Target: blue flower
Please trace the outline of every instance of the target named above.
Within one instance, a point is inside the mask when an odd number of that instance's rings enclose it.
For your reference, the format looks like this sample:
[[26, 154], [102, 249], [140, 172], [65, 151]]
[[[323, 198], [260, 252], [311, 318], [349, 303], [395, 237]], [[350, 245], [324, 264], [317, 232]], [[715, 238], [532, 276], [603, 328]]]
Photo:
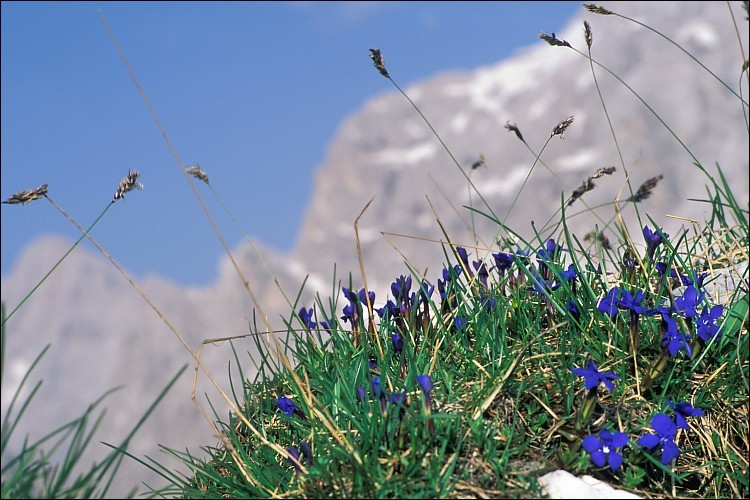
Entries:
[[708, 275], [708, 273], [697, 274], [694, 270], [688, 275], [684, 275], [680, 274], [680, 279], [684, 287], [685, 286], [692, 286], [698, 289], [702, 288], [705, 279]]
[[304, 440], [300, 442], [300, 448], [302, 455], [305, 459], [306, 463], [308, 466], [312, 465], [313, 461], [312, 451], [310, 446], [307, 441]]
[[469, 276], [469, 277], [473, 277], [473, 273], [469, 266], [468, 255], [466, 249], [460, 246], [456, 246], [456, 250]]
[[290, 446], [287, 450], [288, 455], [287, 460], [294, 465], [296, 473], [302, 472], [299, 465], [300, 453], [296, 446]]
[[623, 289], [621, 291], [621, 297], [618, 302], [618, 306], [631, 311], [631, 314], [635, 314], [638, 315], [644, 313], [647, 309], [641, 306], [641, 304], [645, 296], [645, 292], [641, 290], [636, 290], [635, 296], [631, 295], [627, 290]]
[[668, 268], [667, 263], [659, 261], [661, 262], [657, 262], [655, 266], [660, 277], [664, 277], [668, 270], [669, 277], [673, 278], [677, 278], [678, 274], [674, 268]]
[[508, 269], [509, 269], [514, 262], [514, 258], [513, 254], [504, 253], [503, 252], [491, 254], [495, 261], [495, 268], [502, 274]]
[[692, 285], [687, 287], [682, 297], [675, 298], [675, 309], [677, 313], [686, 318], [692, 318], [698, 315], [696, 308], [703, 300], [705, 292], [698, 293], [697, 289]]
[[555, 260], [563, 248], [557, 245], [554, 239], [549, 239], [546, 243], [544, 249], [540, 249], [537, 253], [537, 256], [543, 266], [548, 262]]
[[618, 306], [620, 293], [622, 293], [618, 287], [613, 287], [606, 296], [601, 299], [597, 307], [600, 312], [607, 314], [612, 318], [616, 316], [619, 311]]
[[372, 388], [373, 392], [376, 397], [379, 397], [381, 393], [381, 389], [380, 384], [381, 380], [379, 376], [377, 376], [372, 378]]
[[399, 278], [394, 281], [391, 285], [391, 292], [396, 300], [396, 304], [401, 305], [403, 302], [408, 301], [412, 281], [411, 276], [405, 277], [402, 274]]
[[377, 308], [375, 309], [377, 313], [381, 319], [386, 318], [391, 318], [399, 316], [400, 312], [400, 308], [391, 300], [389, 299], [385, 305], [381, 308]]
[[668, 349], [671, 356], [675, 356], [680, 350], [685, 350], [688, 356], [692, 358], [692, 349], [689, 342], [690, 335], [678, 331], [677, 326], [674, 320], [667, 316], [663, 316], [663, 321], [668, 325], [661, 342], [661, 347]]
[[366, 400], [366, 391], [365, 387], [357, 385], [355, 388], [356, 395], [357, 399], [360, 403], [364, 403]]
[[488, 281], [489, 273], [485, 264], [482, 260], [477, 261], [473, 261], [472, 264], [477, 272], [477, 275], [480, 281], [484, 285], [485, 289], [488, 285]]
[[670, 236], [661, 230], [657, 231], [652, 231], [648, 226], [644, 226], [643, 232], [647, 245], [647, 254], [649, 259], [653, 259], [654, 254], [657, 248], [664, 240], [664, 238], [668, 238]]
[[286, 397], [285, 395], [278, 396], [277, 403], [278, 407], [281, 411], [285, 413], [287, 417], [291, 417], [294, 413], [299, 411], [293, 401]]
[[388, 399], [388, 402], [394, 405], [400, 406], [404, 406], [406, 404], [407, 396], [407, 392], [392, 392]]
[[700, 316], [696, 318], [697, 326], [697, 334], [703, 341], [707, 342], [715, 336], [717, 336], [717, 339], [721, 337], [720, 328], [715, 322], [720, 319], [723, 313], [723, 306], [718, 305], [712, 307], [709, 311], [707, 307], [704, 307]]
[[578, 307], [574, 301], [570, 300], [567, 304], [567, 309], [577, 321], [580, 317], [580, 311]]
[[608, 371], [604, 372], [599, 372], [593, 360], [589, 360], [588, 367], [586, 368], [574, 368], [570, 370], [576, 375], [585, 377], [585, 387], [587, 391], [598, 387], [600, 383], [604, 383], [605, 386], [610, 392], [614, 390], [614, 385], [612, 380], [618, 380], [621, 378], [613, 372]]
[[561, 272], [561, 278], [563, 281], [568, 282], [575, 281], [578, 275], [576, 270], [573, 264], [570, 264], [567, 270]]
[[638, 445], [650, 450], [661, 447], [661, 455], [660, 462], [664, 465], [668, 465], [681, 454], [680, 450], [674, 441], [677, 433], [677, 425], [666, 414], [658, 413], [652, 418], [650, 426], [656, 432], [643, 435], [637, 442]]
[[607, 461], [613, 471], [619, 469], [623, 462], [623, 456], [616, 450], [625, 446], [628, 441], [628, 435], [624, 432], [615, 432], [614, 434], [607, 430], [601, 430], [598, 437], [591, 435], [583, 439], [582, 446], [589, 454], [592, 461], [597, 467], [604, 467]]
[[666, 403], [675, 413], [675, 423], [678, 428], [687, 430], [689, 427], [686, 418], [689, 417], [701, 417], [706, 415], [700, 408], [694, 407], [688, 402], [673, 403], [672, 401], [667, 400]]
[[392, 343], [393, 347], [396, 352], [396, 353], [401, 354], [403, 350], [404, 345], [404, 341], [398, 333], [394, 333], [391, 335]]
[[312, 321], [314, 313], [313, 308], [306, 309], [305, 307], [302, 307], [298, 313], [300, 318], [302, 322], [307, 328], [312, 329], [316, 328], [316, 322]]
[[417, 305], [424, 303], [428, 303], [431, 296], [433, 292], [435, 287], [425, 280], [423, 280], [420, 286], [419, 290], [418, 301]]
[[467, 321], [461, 316], [457, 316], [454, 321], [454, 325], [455, 329], [460, 331], [461, 330], [466, 327], [467, 323]]
[[433, 389], [433, 384], [429, 375], [427, 374], [423, 374], [421, 375], [417, 375], [416, 379], [421, 388], [425, 394], [429, 394]]

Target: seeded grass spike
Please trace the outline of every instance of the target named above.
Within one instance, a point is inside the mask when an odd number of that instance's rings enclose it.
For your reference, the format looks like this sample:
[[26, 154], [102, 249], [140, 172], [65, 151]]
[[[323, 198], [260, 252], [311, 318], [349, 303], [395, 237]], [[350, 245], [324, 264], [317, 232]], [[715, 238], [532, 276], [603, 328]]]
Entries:
[[387, 78], [390, 78], [390, 76], [384, 65], [384, 59], [382, 54], [379, 48], [370, 49], [370, 56], [376, 69], [380, 72], [380, 74]]
[[510, 132], [514, 132], [518, 139], [525, 143], [527, 142], [524, 139], [520, 130], [515, 123], [511, 123], [510, 121], [507, 121], [504, 127]]
[[537, 36], [549, 44], [553, 46], [560, 46], [571, 47], [567, 41], [558, 39], [553, 31], [550, 36], [542, 32]]
[[114, 193], [113, 201], [117, 201], [119, 199], [124, 199], [124, 194], [135, 189], [143, 190], [143, 184], [136, 181], [141, 174], [137, 171], [129, 171], [128, 176], [121, 180], [118, 188], [115, 194]]
[[614, 13], [613, 12], [606, 9], [600, 5], [596, 4], [583, 4], [583, 5], [588, 11], [596, 14], [605, 15], [611, 15]]
[[209, 180], [207, 174], [202, 170], [198, 164], [188, 167], [186, 170], [187, 173], [200, 180], [209, 185]]
[[651, 178], [646, 181], [638, 188], [637, 192], [625, 201], [631, 201], [637, 203], [646, 199], [649, 198], [660, 180], [662, 180], [664, 176], [660, 174], [660, 175]]
[[25, 204], [38, 199], [42, 197], [46, 196], [48, 184], [44, 184], [36, 189], [27, 190], [18, 192], [12, 195], [6, 200], [1, 202], [4, 204]]
[[585, 41], [590, 52], [590, 50], [593, 42], [593, 38], [592, 31], [590, 25], [587, 21], [584, 20], [584, 33]]
[[564, 138], [563, 135], [567, 128], [572, 124], [574, 120], [574, 116], [572, 114], [555, 126], [550, 136], [550, 138], [558, 136], [562, 139]]

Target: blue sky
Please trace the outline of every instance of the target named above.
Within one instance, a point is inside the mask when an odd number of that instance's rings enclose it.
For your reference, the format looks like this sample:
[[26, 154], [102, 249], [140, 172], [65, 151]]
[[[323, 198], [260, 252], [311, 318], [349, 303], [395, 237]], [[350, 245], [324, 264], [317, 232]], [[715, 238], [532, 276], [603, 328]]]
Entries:
[[[580, 7], [580, 2], [131, 2], [2, 2], [1, 199], [48, 182], [50, 197], [85, 227], [107, 206], [119, 182], [131, 169], [140, 170], [145, 191], [131, 193], [112, 207], [91, 234], [134, 275], [158, 274], [181, 285], [202, 285], [213, 281], [222, 248], [152, 119], [98, 17], [102, 10], [184, 164], [199, 163], [250, 238], [285, 252], [293, 247], [303, 214], [311, 198], [315, 171], [324, 161], [327, 148], [342, 121], [372, 97], [394, 89], [371, 65], [368, 48], [381, 47], [389, 70], [402, 87], [451, 70], [468, 70], [500, 61], [522, 47], [538, 43], [537, 33], [559, 31]], [[28, 205], [2, 205], [2, 275], [7, 276], [23, 248], [45, 233], [63, 235], [73, 240], [81, 234], [44, 199]], [[242, 239], [205, 186], [198, 186], [232, 247]]]

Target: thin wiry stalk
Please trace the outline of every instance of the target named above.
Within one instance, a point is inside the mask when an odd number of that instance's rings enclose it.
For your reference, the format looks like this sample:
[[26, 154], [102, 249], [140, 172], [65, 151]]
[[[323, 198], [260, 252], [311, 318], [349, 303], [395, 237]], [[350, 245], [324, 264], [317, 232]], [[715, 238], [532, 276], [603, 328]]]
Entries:
[[[31, 290], [24, 297], [18, 305], [5, 317], [3, 317], [2, 324], [4, 325], [21, 307], [59, 266], [71, 252], [75, 249], [85, 236], [83, 233], [78, 239], [54, 265]], [[102, 218], [115, 202], [111, 201], [87, 229], [86, 232], [90, 232], [94, 227]], [[44, 196], [51, 202], [51, 199], [45, 194]]]

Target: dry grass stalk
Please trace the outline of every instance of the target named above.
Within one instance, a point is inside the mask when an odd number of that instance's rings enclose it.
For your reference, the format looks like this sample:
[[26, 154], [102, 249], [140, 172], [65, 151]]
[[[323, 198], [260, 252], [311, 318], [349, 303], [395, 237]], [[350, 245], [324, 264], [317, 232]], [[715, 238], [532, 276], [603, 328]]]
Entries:
[[198, 164], [188, 167], [186, 170], [187, 173], [199, 179], [209, 185], [209, 180], [207, 174], [200, 168]]
[[47, 188], [48, 184], [44, 184], [36, 189], [27, 190], [18, 192], [12, 195], [6, 200], [1, 202], [4, 204], [25, 204], [40, 198], [46, 196], [47, 192]]
[[650, 197], [654, 188], [656, 187], [659, 181], [663, 179], [664, 175], [659, 175], [651, 178], [646, 181], [638, 188], [637, 192], [625, 201], [631, 201], [635, 203], [642, 201]]
[[127, 177], [121, 180], [118, 188], [113, 198], [113, 201], [116, 201], [121, 198], [125, 199], [124, 198], [124, 194], [135, 189], [143, 190], [143, 184], [137, 182], [137, 180], [140, 175], [139, 171], [129, 171]]
[[537, 36], [549, 44], [553, 46], [560, 46], [571, 47], [567, 41], [558, 39], [553, 31], [550, 36], [542, 32]]
[[379, 48], [370, 49], [370, 56], [376, 69], [380, 72], [380, 74], [387, 78], [390, 78], [389, 74], [384, 65], [384, 59], [381, 52]]

